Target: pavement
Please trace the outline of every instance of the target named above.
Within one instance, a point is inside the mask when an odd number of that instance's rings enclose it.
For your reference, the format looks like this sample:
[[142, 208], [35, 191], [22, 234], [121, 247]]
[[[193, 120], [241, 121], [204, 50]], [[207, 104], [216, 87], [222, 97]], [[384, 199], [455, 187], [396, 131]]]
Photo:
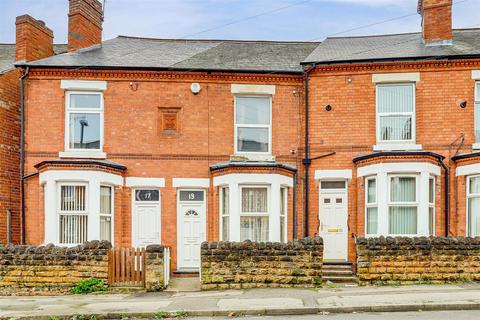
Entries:
[[427, 285], [392, 287], [347, 287], [312, 289], [262, 289], [186, 292], [137, 293], [131, 294], [101, 294], [43, 297], [0, 297], [0, 319], [48, 319], [48, 317], [70, 317], [74, 315], [94, 316], [112, 319], [117, 318], [152, 318], [157, 314], [185, 315], [201, 317], [253, 315], [301, 315], [370, 312], [392, 312], [456, 310], [480, 310], [480, 284], [462, 284], [460, 285]]

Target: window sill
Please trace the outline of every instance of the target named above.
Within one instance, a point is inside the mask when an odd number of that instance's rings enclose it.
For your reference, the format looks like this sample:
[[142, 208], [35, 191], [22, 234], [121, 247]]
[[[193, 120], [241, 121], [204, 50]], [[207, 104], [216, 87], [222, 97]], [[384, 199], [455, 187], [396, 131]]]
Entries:
[[406, 143], [400, 143], [398, 144], [378, 144], [373, 146], [373, 150], [376, 151], [397, 151], [416, 150], [422, 150], [422, 145], [420, 144]]
[[475, 150], [480, 150], [480, 143], [473, 143], [472, 145], [472, 149]]
[[235, 154], [230, 156], [230, 161], [265, 161], [274, 162], [276, 157], [268, 154]]
[[64, 152], [59, 152], [59, 157], [62, 158], [82, 158], [101, 159], [106, 159], [106, 153], [101, 151], [66, 151]]

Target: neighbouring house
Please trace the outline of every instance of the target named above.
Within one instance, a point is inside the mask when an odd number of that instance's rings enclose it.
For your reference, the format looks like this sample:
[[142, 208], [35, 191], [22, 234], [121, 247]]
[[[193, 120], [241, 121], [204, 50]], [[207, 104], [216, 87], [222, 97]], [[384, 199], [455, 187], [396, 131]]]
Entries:
[[20, 165], [21, 126], [20, 121], [20, 84], [19, 79], [22, 75], [21, 69], [15, 67], [14, 63], [27, 62], [44, 58], [67, 50], [65, 45], [53, 45], [53, 33], [43, 22], [27, 15], [23, 15], [16, 18], [16, 44], [0, 44], [0, 121], [1, 125], [0, 146], [0, 243], [12, 242], [17, 243], [21, 242], [21, 216], [20, 212], [21, 202]]
[[364, 37], [328, 38], [323, 43], [254, 41], [152, 39], [121, 36], [102, 42], [102, 7], [98, 0], [70, 0], [68, 53], [17, 65], [25, 69], [25, 242], [73, 245], [89, 240], [110, 240], [115, 246], [127, 247], [161, 243], [172, 248], [172, 270], [197, 271], [200, 265], [200, 245], [202, 241], [232, 241], [283, 242], [296, 237], [319, 235], [324, 239], [324, 259], [355, 263], [355, 238], [359, 236], [398, 235], [480, 235], [480, 153], [474, 153], [479, 146], [480, 111], [480, 29], [452, 30], [451, 0], [419, 0], [419, 12], [423, 18], [421, 33]]

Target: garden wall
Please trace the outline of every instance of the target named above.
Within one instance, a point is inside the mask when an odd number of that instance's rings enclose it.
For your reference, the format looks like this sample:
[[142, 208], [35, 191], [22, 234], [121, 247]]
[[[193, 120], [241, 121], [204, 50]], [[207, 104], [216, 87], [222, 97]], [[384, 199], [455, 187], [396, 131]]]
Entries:
[[106, 241], [93, 241], [74, 247], [58, 247], [51, 244], [44, 246], [16, 245], [8, 245], [0, 248], [0, 295], [49, 295], [70, 293], [71, 288], [78, 282], [90, 278], [98, 278], [106, 281], [108, 276], [108, 252], [111, 247], [110, 243]]
[[375, 284], [396, 282], [400, 284], [421, 283], [443, 283], [465, 281], [480, 280], [480, 237], [472, 238], [417, 237], [413, 238], [405, 237], [380, 237], [376, 238], [357, 238], [357, 274], [360, 284]]
[[230, 289], [268, 287], [311, 287], [320, 286], [322, 282], [323, 250], [323, 239], [318, 238], [307, 238], [286, 243], [257, 243], [249, 241], [241, 242], [203, 242], [201, 252], [201, 290], [218, 289]]

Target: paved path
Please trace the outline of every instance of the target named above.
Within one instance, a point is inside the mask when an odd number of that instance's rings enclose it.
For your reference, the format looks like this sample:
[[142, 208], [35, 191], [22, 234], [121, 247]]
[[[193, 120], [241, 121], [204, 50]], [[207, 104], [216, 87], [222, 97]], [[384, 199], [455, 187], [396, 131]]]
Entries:
[[87, 315], [113, 315], [150, 316], [160, 311], [173, 312], [182, 310], [194, 316], [233, 315], [262, 315], [315, 314], [321, 312], [338, 313], [347, 312], [441, 310], [466, 310], [471, 309], [480, 310], [480, 285], [425, 285], [421, 286], [387, 287], [361, 287], [327, 288], [318, 290], [298, 289], [258, 289], [176, 293], [172, 292], [153, 293], [90, 295], [54, 297], [0, 297], [0, 318], [31, 318], [37, 316], [66, 316], [78, 314]]

